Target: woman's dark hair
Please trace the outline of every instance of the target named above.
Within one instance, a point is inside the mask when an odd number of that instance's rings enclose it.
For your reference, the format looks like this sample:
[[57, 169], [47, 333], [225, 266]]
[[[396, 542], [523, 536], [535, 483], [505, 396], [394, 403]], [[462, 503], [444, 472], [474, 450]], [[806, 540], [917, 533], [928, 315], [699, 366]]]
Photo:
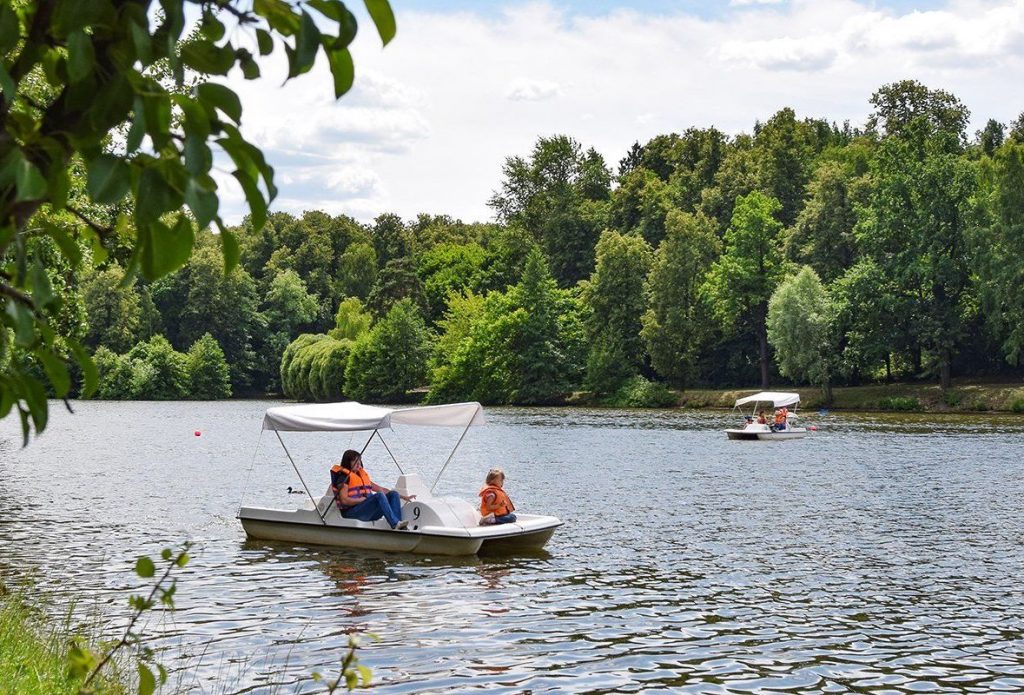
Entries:
[[341, 461], [340, 467], [351, 470], [351, 462], [361, 457], [361, 455], [358, 451], [349, 449], [344, 452]]

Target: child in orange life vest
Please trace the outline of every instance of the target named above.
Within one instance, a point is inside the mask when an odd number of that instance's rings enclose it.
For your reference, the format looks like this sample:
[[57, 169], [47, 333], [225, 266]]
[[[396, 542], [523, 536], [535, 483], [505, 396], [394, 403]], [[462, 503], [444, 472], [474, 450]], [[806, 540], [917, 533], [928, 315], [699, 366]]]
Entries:
[[485, 485], [479, 493], [481, 500], [480, 512], [482, 517], [480, 525], [512, 523], [516, 521], [516, 516], [513, 512], [515, 508], [508, 496], [503, 489], [505, 475], [501, 469], [491, 469], [486, 476]]

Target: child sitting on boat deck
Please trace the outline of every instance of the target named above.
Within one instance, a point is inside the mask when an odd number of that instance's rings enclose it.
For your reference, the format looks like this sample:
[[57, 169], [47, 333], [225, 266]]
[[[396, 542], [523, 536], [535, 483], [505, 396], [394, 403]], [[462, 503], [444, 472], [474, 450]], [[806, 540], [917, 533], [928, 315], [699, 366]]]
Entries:
[[491, 469], [486, 476], [485, 483], [479, 494], [481, 501], [480, 511], [482, 518], [479, 524], [484, 525], [512, 523], [516, 521], [516, 516], [513, 512], [515, 508], [510, 499], [503, 489], [505, 475], [501, 469]]

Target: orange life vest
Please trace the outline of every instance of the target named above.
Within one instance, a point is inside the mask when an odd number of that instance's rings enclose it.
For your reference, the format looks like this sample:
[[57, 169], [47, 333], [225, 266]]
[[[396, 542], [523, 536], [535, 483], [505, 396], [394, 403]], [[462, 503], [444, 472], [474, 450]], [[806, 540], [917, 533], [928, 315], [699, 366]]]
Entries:
[[336, 465], [331, 468], [332, 478], [332, 491], [340, 507], [355, 505], [344, 505], [341, 500], [340, 489], [342, 485], [337, 484], [341, 480], [347, 480], [348, 498], [363, 500], [373, 492], [371, 479], [366, 470], [352, 471]]
[[[515, 508], [510, 499], [503, 489], [499, 487], [491, 485], [487, 485], [480, 491], [481, 503], [480, 511], [483, 516], [493, 513], [496, 516], [502, 516], [513, 512]], [[494, 493], [494, 500], [489, 504], [484, 496]]]
[[788, 408], [784, 407], [776, 411], [775, 418], [775, 424], [783, 424], [787, 420], [788, 414]]

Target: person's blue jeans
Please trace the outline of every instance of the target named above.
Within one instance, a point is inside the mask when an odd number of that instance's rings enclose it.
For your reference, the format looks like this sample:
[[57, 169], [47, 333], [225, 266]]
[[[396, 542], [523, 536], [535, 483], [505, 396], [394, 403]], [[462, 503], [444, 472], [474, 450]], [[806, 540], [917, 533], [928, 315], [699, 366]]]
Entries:
[[514, 513], [511, 513], [503, 515], [496, 515], [494, 523], [499, 524], [511, 523], [515, 522], [517, 518]]
[[395, 528], [401, 519], [401, 500], [398, 492], [393, 489], [386, 493], [374, 493], [355, 506], [342, 509], [341, 513], [344, 518], [356, 519], [362, 521], [374, 521], [381, 518], [385, 518], [391, 527]]

